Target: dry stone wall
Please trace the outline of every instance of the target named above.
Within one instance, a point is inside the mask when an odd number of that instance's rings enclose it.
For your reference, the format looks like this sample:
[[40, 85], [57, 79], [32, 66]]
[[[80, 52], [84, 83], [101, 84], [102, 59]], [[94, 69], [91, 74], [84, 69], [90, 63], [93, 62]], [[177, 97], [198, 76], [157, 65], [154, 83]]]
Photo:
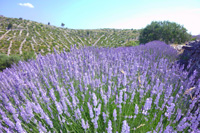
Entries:
[[193, 41], [188, 43], [184, 46], [181, 48], [184, 50], [182, 54], [180, 54], [180, 61], [179, 59], [180, 64], [184, 64], [185, 66], [185, 70], [186, 68], [189, 72], [189, 77], [194, 71], [195, 70], [197, 71], [196, 80], [200, 78], [200, 41], [198, 40], [195, 41]]

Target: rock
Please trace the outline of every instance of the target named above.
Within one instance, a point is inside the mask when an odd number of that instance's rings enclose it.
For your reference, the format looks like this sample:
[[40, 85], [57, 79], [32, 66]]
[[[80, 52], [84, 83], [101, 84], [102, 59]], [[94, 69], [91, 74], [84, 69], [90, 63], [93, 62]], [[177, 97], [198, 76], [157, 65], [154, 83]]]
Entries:
[[182, 49], [183, 45], [178, 45], [177, 48], [178, 52], [179, 51]]
[[194, 47], [188, 46], [183, 46], [182, 48], [185, 50], [194, 50]]
[[[196, 40], [196, 41], [189, 42], [189, 43], [181, 48], [184, 50], [182, 54], [180, 54], [180, 58], [179, 62], [181, 65], [185, 65], [185, 69], [187, 69], [187, 70], [188, 72], [189, 70], [189, 76], [188, 74], [189, 78], [193, 73], [195, 69], [197, 72], [197, 74], [195, 78], [196, 83], [200, 77], [200, 41]], [[191, 62], [189, 67], [188, 70], [187, 67], [189, 63], [189, 62]]]

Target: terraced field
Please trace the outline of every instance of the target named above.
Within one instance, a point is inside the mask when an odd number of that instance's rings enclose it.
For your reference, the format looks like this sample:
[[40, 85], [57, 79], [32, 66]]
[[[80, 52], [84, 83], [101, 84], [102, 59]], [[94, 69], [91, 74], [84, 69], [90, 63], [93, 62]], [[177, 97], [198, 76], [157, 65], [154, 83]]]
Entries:
[[[53, 46], [57, 51], [63, 50], [64, 47], [66, 51], [69, 51], [71, 46], [75, 45], [79, 47], [80, 46], [89, 46], [112, 47], [125, 46], [131, 42], [133, 43], [137, 41], [139, 34], [139, 30], [134, 30], [128, 29], [124, 30], [116, 29], [109, 29], [87, 30], [79, 30], [63, 28], [53, 26], [27, 20], [22, 20], [15, 18], [0, 17], [0, 53], [9, 55], [14, 54], [22, 54], [26, 51], [29, 52], [33, 51], [36, 55], [40, 53], [43, 55], [53, 51]], [[12, 29], [7, 29], [9, 23], [13, 24], [12, 25]]]

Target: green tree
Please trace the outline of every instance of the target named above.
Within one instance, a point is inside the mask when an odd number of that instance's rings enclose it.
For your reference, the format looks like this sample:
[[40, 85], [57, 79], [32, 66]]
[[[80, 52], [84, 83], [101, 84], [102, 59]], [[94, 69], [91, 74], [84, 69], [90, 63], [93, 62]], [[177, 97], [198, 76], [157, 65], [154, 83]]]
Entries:
[[12, 25], [13, 24], [9, 23], [7, 28], [9, 29], [7, 30], [12, 29]]
[[66, 25], [63, 23], [61, 23], [61, 26], [64, 27]]
[[139, 41], [143, 44], [154, 40], [158, 40], [163, 41], [168, 44], [171, 43], [183, 43], [190, 40], [191, 36], [191, 35], [187, 33], [187, 29], [180, 25], [174, 22], [164, 21], [154, 21], [149, 25], [148, 25], [140, 32]]

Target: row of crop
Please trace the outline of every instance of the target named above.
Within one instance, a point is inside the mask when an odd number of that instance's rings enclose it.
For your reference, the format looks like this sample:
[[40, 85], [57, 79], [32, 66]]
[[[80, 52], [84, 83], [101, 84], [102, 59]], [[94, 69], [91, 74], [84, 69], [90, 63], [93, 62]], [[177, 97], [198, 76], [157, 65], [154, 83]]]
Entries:
[[37, 59], [30, 62], [22, 62], [12, 68], [0, 73], [0, 97], [0, 130], [3, 132], [109, 132], [107, 133], [118, 132], [126, 133], [135, 132], [146, 132], [150, 133], [155, 132], [199, 132], [199, 127], [200, 117], [198, 105], [200, 89], [198, 85], [194, 85], [193, 77], [187, 78], [187, 72], [182, 70], [184, 69], [174, 62], [177, 57], [177, 52], [162, 42], [153, 42], [149, 44], [129, 48], [125, 47], [113, 48], [101, 48], [87, 47], [79, 49], [72, 48], [70, 52], [64, 52], [59, 54], [56, 50], [54, 54], [49, 54], [45, 56], [39, 56]]

